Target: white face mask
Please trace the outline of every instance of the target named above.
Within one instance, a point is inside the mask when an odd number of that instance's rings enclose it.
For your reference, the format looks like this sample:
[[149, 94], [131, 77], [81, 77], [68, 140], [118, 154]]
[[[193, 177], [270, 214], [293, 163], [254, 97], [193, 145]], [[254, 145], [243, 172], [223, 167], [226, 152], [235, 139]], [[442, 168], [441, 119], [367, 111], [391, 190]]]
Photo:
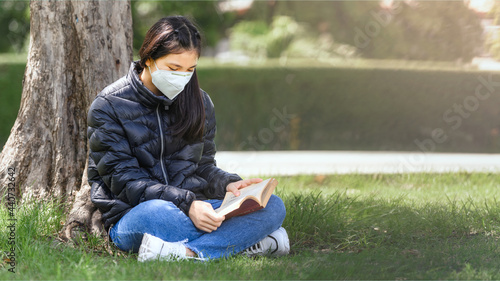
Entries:
[[150, 73], [152, 77], [152, 83], [167, 97], [172, 100], [183, 90], [186, 85], [190, 80], [194, 72], [184, 72], [174, 71], [160, 70], [157, 66], [155, 61], [154, 63], [157, 70], [153, 74], [148, 66]]

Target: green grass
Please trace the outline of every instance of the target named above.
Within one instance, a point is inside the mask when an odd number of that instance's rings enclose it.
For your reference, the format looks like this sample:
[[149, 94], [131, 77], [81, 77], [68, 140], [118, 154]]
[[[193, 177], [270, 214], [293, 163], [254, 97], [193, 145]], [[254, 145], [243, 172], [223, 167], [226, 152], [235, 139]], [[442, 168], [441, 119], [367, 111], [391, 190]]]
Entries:
[[[3, 263], [0, 272], [0, 279], [128, 279], [379, 279], [500, 279], [500, 210], [498, 186], [500, 175], [484, 173], [449, 173], [443, 174], [350, 175], [279, 177], [278, 193], [284, 200], [288, 211], [284, 224], [289, 234], [292, 250], [290, 255], [279, 259], [262, 258], [252, 259], [239, 256], [225, 260], [206, 262], [161, 262], [137, 263], [136, 255], [124, 254], [117, 251], [110, 255], [102, 250], [102, 240], [94, 237], [89, 242], [73, 247], [53, 242], [49, 237], [59, 230], [64, 217], [62, 204], [36, 201], [24, 204], [17, 210], [16, 255], [18, 262], [15, 274], [8, 272], [9, 265]], [[6, 232], [6, 209], [0, 209], [0, 232]], [[0, 239], [0, 250], [7, 250], [7, 239]]]

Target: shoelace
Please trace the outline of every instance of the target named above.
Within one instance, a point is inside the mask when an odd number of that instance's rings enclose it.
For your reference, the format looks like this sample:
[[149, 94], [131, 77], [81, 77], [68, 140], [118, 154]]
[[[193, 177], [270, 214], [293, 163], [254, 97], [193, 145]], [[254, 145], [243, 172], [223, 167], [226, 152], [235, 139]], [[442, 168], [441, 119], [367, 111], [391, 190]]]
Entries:
[[[263, 252], [263, 246], [260, 240], [259, 242], [250, 247], [245, 250], [246, 253], [257, 254]], [[277, 239], [274, 237], [270, 235], [266, 236], [274, 240], [276, 244], [276, 249], [275, 249], [272, 251], [268, 253], [271, 254], [271, 255], [278, 251], [279, 248]]]
[[245, 253], [257, 254], [262, 251], [263, 246], [262, 246], [261, 242], [259, 242], [250, 247], [246, 249]]

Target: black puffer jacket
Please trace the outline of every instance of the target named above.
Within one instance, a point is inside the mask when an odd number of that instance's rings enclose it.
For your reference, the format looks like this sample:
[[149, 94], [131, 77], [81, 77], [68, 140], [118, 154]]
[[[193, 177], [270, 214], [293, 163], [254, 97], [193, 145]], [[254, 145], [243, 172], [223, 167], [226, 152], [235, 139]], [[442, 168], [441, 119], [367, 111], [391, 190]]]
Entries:
[[169, 107], [173, 101], [163, 96], [157, 96], [144, 86], [139, 78], [133, 62], [127, 75], [105, 88], [92, 103], [88, 115], [88, 136], [90, 147], [90, 153], [88, 169], [88, 180], [91, 187], [91, 200], [101, 211], [105, 229], [107, 230], [132, 208], [142, 202], [153, 199], [162, 199], [172, 202], [187, 214], [193, 200], [205, 200], [211, 198], [223, 198], [227, 184], [241, 179], [238, 175], [228, 173], [216, 167], [214, 156], [216, 151], [214, 140], [216, 125], [213, 103], [207, 93], [203, 92], [206, 116], [204, 137], [202, 142], [189, 144], [182, 139], [172, 137], [170, 130], [173, 117]]

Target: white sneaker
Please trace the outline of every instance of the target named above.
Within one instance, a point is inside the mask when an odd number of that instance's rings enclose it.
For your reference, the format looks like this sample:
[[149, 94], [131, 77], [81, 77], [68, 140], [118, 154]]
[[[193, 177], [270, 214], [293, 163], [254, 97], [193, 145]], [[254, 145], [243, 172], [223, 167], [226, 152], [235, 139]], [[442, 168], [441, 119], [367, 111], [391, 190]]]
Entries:
[[161, 260], [172, 261], [186, 259], [188, 258], [186, 254], [186, 248], [183, 242], [166, 242], [159, 238], [149, 234], [145, 233], [142, 240], [139, 250], [138, 255], [139, 253], [138, 260], [139, 262], [143, 262], [151, 260]]
[[259, 242], [254, 245], [243, 251], [243, 254], [247, 255], [248, 257], [261, 256], [277, 257], [287, 255], [290, 250], [289, 239], [286, 230], [282, 227], [281, 227], [269, 235]]

